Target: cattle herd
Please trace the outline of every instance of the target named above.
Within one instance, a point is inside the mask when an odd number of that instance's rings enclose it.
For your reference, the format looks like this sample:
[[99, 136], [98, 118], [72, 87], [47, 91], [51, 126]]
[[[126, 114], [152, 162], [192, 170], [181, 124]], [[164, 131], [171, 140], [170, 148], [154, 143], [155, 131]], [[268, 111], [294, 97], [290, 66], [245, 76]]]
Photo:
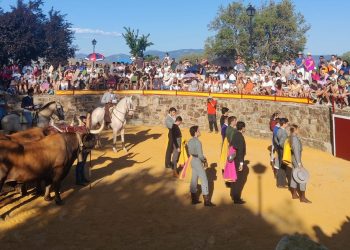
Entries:
[[22, 195], [26, 193], [26, 184], [31, 183], [36, 183], [37, 188], [37, 192], [41, 193], [41, 187], [44, 182], [45, 186], [45, 200], [48, 201], [52, 200], [49, 192], [54, 191], [56, 204], [61, 205], [60, 188], [62, 180], [67, 176], [74, 162], [82, 151], [93, 147], [96, 141], [94, 135], [101, 132], [100, 129], [96, 130], [92, 130], [87, 133], [70, 132], [64, 133], [51, 127], [45, 128], [40, 128], [36, 127], [9, 135], [0, 135], [0, 194], [5, 184], [13, 186], [21, 185]]

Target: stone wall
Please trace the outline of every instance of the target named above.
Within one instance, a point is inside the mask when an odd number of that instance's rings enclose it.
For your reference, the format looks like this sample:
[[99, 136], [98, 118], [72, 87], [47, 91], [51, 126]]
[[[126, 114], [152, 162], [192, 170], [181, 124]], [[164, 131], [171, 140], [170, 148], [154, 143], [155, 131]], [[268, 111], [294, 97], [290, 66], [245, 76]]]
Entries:
[[[300, 125], [300, 135], [305, 145], [325, 151], [331, 152], [331, 110], [327, 107], [322, 106], [265, 101], [238, 99], [218, 99], [218, 122], [219, 124], [220, 109], [224, 106], [229, 108], [231, 114], [237, 116], [238, 119], [246, 122], [247, 135], [262, 138], [271, 138], [271, 133], [269, 129], [269, 121], [270, 117], [275, 111], [279, 111], [293, 123]], [[129, 124], [159, 125], [162, 126], [169, 107], [176, 107], [184, 120], [184, 127], [189, 127], [193, 125], [199, 125], [203, 130], [208, 130], [208, 126], [206, 110], [206, 97], [170, 96], [144, 95], [137, 95], [135, 100], [136, 110], [134, 118], [128, 121]], [[100, 106], [100, 101], [101, 95], [85, 95], [65, 96], [42, 96], [34, 98], [36, 103], [45, 103], [53, 99], [59, 99], [63, 104], [66, 115], [66, 118], [69, 122], [73, 115], [93, 110], [95, 107]], [[341, 115], [350, 116], [350, 112], [342, 110]]]

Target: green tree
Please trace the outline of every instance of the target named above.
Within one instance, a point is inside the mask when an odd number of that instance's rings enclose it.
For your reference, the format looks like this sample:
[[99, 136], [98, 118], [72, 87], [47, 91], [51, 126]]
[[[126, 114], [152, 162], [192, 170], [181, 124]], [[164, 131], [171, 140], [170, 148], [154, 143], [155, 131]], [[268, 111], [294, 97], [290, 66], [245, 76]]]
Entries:
[[10, 12], [6, 12], [0, 15], [0, 42], [3, 46], [3, 51], [5, 51], [7, 60], [11, 60], [16, 63], [21, 63], [23, 64], [31, 62], [31, 60], [36, 60], [41, 57], [45, 47], [45, 33], [44, 28], [45, 16], [42, 12], [41, 8], [42, 4], [42, 0], [32, 0], [25, 4], [23, 0], [18, 0], [16, 6], [12, 6]]
[[51, 9], [48, 14], [48, 19], [44, 26], [45, 34], [46, 48], [43, 54], [45, 61], [51, 64], [56, 67], [60, 64], [64, 65], [70, 57], [74, 57], [76, 49], [72, 45], [74, 37], [74, 32], [70, 29], [72, 25], [65, 20], [65, 15], [63, 15], [58, 11]]
[[205, 56], [204, 54], [197, 53], [194, 53], [190, 54], [186, 54], [180, 57], [179, 61], [183, 61], [187, 59], [188, 60], [192, 63], [196, 63], [195, 62], [197, 59], [199, 62], [206, 57]]
[[144, 59], [146, 62], [150, 62], [155, 60], [159, 60], [159, 57], [157, 56], [150, 55], [146, 55], [144, 58]]
[[124, 27], [125, 31], [126, 32], [122, 34], [126, 42], [130, 49], [130, 54], [135, 57], [143, 57], [145, 52], [146, 48], [153, 45], [153, 43], [148, 41], [150, 34], [144, 35], [139, 36], [139, 30], [136, 31], [136, 32], [129, 27], [128, 28]]
[[350, 62], [350, 51], [349, 51], [345, 53], [341, 56], [342, 60], [346, 60], [346, 61]]
[[[295, 7], [290, 0], [283, 0], [277, 4], [273, 1], [258, 8], [253, 19], [253, 33], [252, 40], [254, 59], [265, 60], [271, 59], [282, 60], [294, 57], [298, 51], [304, 49], [306, 42], [306, 32], [311, 28], [306, 22], [302, 14], [296, 12]], [[225, 8], [221, 6], [219, 9], [218, 15], [209, 25], [209, 30], [216, 31], [216, 35], [207, 39], [205, 46], [206, 53], [210, 58], [218, 56], [224, 56], [233, 57], [239, 54], [248, 59], [250, 49], [249, 36], [250, 19], [246, 12], [247, 7], [240, 2], [233, 2]]]

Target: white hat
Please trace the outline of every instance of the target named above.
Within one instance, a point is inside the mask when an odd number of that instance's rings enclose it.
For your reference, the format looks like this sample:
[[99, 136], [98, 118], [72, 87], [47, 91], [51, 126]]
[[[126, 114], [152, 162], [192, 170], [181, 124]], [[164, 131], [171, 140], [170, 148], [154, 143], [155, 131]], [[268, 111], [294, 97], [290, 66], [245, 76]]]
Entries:
[[298, 168], [294, 168], [292, 172], [293, 179], [298, 183], [300, 184], [304, 184], [307, 183], [310, 177], [310, 176], [308, 172], [305, 168], [301, 167], [296, 167]]

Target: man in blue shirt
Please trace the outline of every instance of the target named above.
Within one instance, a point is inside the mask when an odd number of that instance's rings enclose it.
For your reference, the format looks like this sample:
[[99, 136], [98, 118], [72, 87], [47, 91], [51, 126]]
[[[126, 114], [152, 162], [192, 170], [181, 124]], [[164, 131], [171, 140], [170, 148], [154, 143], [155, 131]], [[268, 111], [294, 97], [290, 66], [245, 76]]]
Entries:
[[298, 53], [298, 58], [295, 59], [296, 69], [297, 69], [297, 73], [302, 73], [303, 77], [305, 74], [305, 70], [304, 66], [305, 62], [303, 55], [303, 53], [301, 52]]

